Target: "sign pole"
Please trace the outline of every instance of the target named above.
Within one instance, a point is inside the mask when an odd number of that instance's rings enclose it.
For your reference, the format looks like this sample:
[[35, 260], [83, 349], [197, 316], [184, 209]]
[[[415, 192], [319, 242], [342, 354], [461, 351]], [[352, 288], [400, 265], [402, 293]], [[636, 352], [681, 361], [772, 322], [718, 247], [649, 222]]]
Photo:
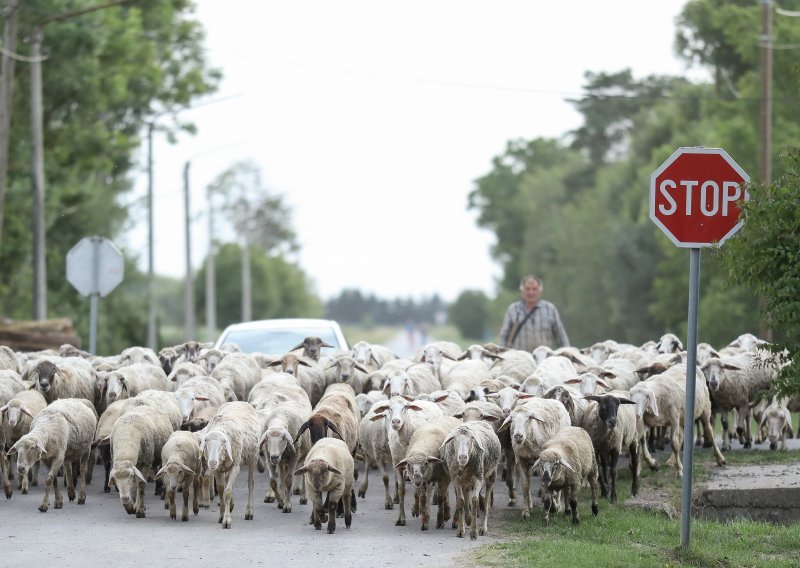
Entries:
[[101, 237], [91, 237], [92, 245], [92, 263], [91, 267], [92, 273], [92, 289], [95, 291], [90, 294], [90, 317], [89, 340], [89, 351], [91, 355], [96, 355], [96, 339], [97, 319], [99, 291], [100, 253]]
[[694, 418], [696, 383], [696, 363], [699, 287], [700, 261], [700, 248], [690, 248], [690, 272], [688, 318], [688, 335], [687, 340], [688, 346], [686, 384], [686, 394], [684, 419], [683, 469], [682, 492], [682, 499], [681, 548], [688, 549], [690, 542], [690, 531], [692, 495], [693, 448], [694, 442]]

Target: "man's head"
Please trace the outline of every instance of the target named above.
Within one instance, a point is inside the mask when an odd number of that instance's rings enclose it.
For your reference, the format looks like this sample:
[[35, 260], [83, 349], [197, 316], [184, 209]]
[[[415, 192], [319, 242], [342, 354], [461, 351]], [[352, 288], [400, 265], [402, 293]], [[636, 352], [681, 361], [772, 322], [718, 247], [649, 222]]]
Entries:
[[532, 275], [524, 276], [520, 283], [520, 290], [522, 294], [522, 297], [526, 304], [533, 305], [537, 304], [540, 300], [543, 289], [543, 283], [539, 277]]

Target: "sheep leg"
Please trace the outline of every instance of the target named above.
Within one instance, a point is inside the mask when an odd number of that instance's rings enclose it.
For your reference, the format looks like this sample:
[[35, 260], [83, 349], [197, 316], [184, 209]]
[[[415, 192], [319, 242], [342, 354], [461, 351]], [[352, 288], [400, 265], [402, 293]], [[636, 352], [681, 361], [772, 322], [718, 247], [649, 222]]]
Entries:
[[444, 480], [439, 480], [439, 497], [438, 508], [436, 512], [436, 529], [443, 529], [445, 524], [450, 517], [450, 503], [448, 502], [447, 487], [450, 481]]
[[307, 491], [305, 479], [305, 476], [301, 476], [300, 480], [299, 491], [300, 498], [299, 501], [300, 504], [303, 505], [307, 504], [308, 500], [307, 495]]
[[613, 504], [617, 503], [616, 480], [617, 482], [617, 464], [619, 456], [619, 452], [615, 449], [610, 452], [609, 468], [610, 480], [610, 502]]
[[66, 462], [64, 468], [64, 477], [65, 485], [67, 492], [68, 498], [70, 502], [74, 501], [76, 496], [74, 486], [75, 486], [74, 479], [75, 475], [74, 474], [73, 462]]
[[361, 498], [365, 498], [366, 493], [368, 486], [368, 481], [369, 473], [371, 466], [372, 462], [369, 456], [365, 452], [364, 457], [364, 477], [359, 487], [358, 496]]
[[[4, 449], [4, 444], [0, 443], [0, 478], [5, 495], [8, 500], [13, 496], [13, 487], [9, 479], [8, 474], [10, 470], [10, 464]], [[20, 475], [19, 483], [21, 489], [23, 485], [23, 478], [27, 479], [27, 474], [23, 475]]]
[[505, 452], [505, 459], [506, 463], [505, 466], [506, 470], [505, 481], [507, 486], [509, 499], [508, 506], [512, 507], [516, 505], [516, 494], [514, 488], [514, 470], [515, 458], [512, 450], [508, 449]]
[[411, 513], [413, 517], [418, 517], [420, 514], [420, 495], [418, 491], [414, 491], [414, 498]]
[[145, 499], [146, 483], [138, 478], [135, 478], [135, 482], [137, 482], [137, 493], [135, 505], [135, 512], [137, 518], [145, 518], [146, 514]]
[[712, 447], [715, 457], [717, 465], [721, 466], [725, 464], [725, 459], [720, 450], [717, 446], [713, 436], [713, 429], [711, 425], [709, 414], [708, 412], [705, 412], [700, 416], [703, 421], [705, 430], [711, 432], [711, 436], [710, 438], [711, 442], [711, 446], [703, 446], [706, 447]]
[[[635, 441], [629, 445], [630, 467], [632, 478], [631, 495], [635, 497], [638, 493], [639, 485], [639, 480], [640, 460], [638, 454], [638, 442]], [[576, 517], [576, 513], [573, 507], [573, 522]], [[576, 498], [576, 495], [572, 494], [570, 498]]]
[[295, 471], [298, 462], [298, 458], [295, 452], [286, 464], [284, 464], [283, 475], [284, 475], [283, 482], [284, 499], [283, 504], [283, 513], [290, 513], [292, 510], [292, 499], [293, 471]]
[[405, 478], [402, 471], [396, 468], [395, 469], [395, 477], [398, 482], [399, 513], [398, 519], [395, 524], [397, 526], [406, 526], [406, 518], [404, 506], [405, 492]]
[[523, 508], [521, 514], [522, 518], [526, 520], [530, 518], [531, 503], [530, 482], [530, 477], [528, 468], [526, 464], [518, 460], [517, 462], [517, 466], [522, 483], [523, 501]]
[[602, 497], [608, 497], [608, 484], [607, 467], [606, 456], [598, 454], [596, 458], [598, 462], [599, 474], [599, 483]]
[[430, 517], [429, 502], [429, 493], [433, 493], [433, 486], [428, 486], [428, 484], [424, 484], [421, 488], [417, 489], [417, 493], [419, 493], [419, 498], [421, 522], [421, 530], [428, 530]]
[[193, 490], [193, 514], [196, 515], [199, 513], [200, 505], [200, 499], [198, 494], [201, 490], [202, 485], [202, 481], [199, 475], [195, 475], [193, 478], [192, 488]]
[[[85, 487], [88, 483], [87, 478], [88, 474], [86, 469], [89, 468], [89, 464], [94, 464], [93, 460], [94, 456], [90, 454], [90, 455], [82, 457], [79, 461], [79, 475], [78, 479], [79, 485], [79, 490], [77, 504], [81, 505], [85, 504], [86, 498], [86, 494]], [[88, 460], [92, 459], [92, 461]]]
[[596, 463], [592, 465], [593, 467], [588, 476], [588, 481], [590, 486], [592, 507], [592, 512], [593, 516], [597, 516], [599, 511], [598, 506], [598, 475]]
[[110, 492], [109, 478], [112, 464], [110, 449], [110, 444], [105, 446], [99, 446], [99, 455], [103, 465], [104, 471], [104, 483], [103, 490], [105, 494]]
[[[245, 513], [245, 520], [253, 520], [254, 514], [252, 500], [254, 485], [254, 476], [256, 465], [255, 461], [252, 460], [248, 465], [248, 495]], [[233, 485], [231, 482], [231, 492]]]
[[[658, 471], [660, 467], [657, 461], [651, 455], [649, 451], [648, 445], [646, 441], [646, 436], [642, 436], [639, 440], [639, 444], [642, 456], [644, 457], [644, 461], [647, 461], [649, 468], [653, 471]], [[641, 459], [640, 462], [641, 465]]]
[[465, 533], [465, 518], [467, 514], [465, 510], [466, 503], [465, 502], [465, 494], [464, 489], [461, 484], [457, 482], [455, 485], [456, 503], [456, 511], [455, 518], [457, 518], [457, 529], [456, 536], [459, 538], [463, 538]]
[[352, 506], [355, 501], [355, 494], [353, 490], [352, 482], [348, 483], [346, 481], [345, 485], [344, 496], [351, 495], [353, 499], [344, 498], [344, 509], [345, 509], [344, 513], [345, 525], [348, 530], [351, 526], [353, 508]]
[[723, 429], [723, 438], [722, 451], [729, 451], [731, 448], [731, 436], [729, 427], [728, 414], [728, 410], [722, 410], [720, 414], [721, 418], [721, 422]]
[[[312, 489], [309, 491], [312, 504], [312, 511], [311, 520], [316, 530], [321, 530], [323, 510], [322, 493]], [[326, 516], [325, 520], [327, 520]]]
[[752, 446], [751, 425], [750, 427], [751, 419], [751, 410], [747, 404], [746, 404], [739, 408], [739, 418], [737, 426], [737, 432], [739, 435], [740, 443], [743, 443], [744, 449], [750, 449]]
[[683, 473], [683, 469], [680, 457], [680, 452], [683, 440], [683, 432], [679, 425], [672, 428], [671, 446], [672, 444], [672, 456], [677, 474], [679, 478], [682, 478]]
[[[491, 496], [493, 493], [493, 486], [495, 482], [496, 478], [496, 469], [485, 479], [485, 489], [486, 495]], [[484, 537], [488, 532], [488, 526], [489, 506], [487, 506], [484, 512], [483, 519], [482, 527], [480, 529], [479, 534]]]
[[569, 486], [564, 488], [564, 493], [568, 494], [569, 504], [571, 510], [572, 516], [572, 521], [571, 521], [573, 525], [578, 525], [580, 521], [577, 510], [577, 487], [573, 486]]
[[[190, 474], [184, 476], [182, 497], [183, 497], [182, 521], [187, 523], [189, 516], [189, 489], [193, 484], [194, 480], [194, 476]], [[173, 501], [175, 500], [175, 496], [173, 492]]]
[[[172, 488], [168, 488], [166, 492], [166, 497], [165, 506], [169, 507], [170, 517], [172, 520], [176, 520], [177, 516], [176, 511], [176, 490]], [[187, 493], [184, 491], [184, 495]]]
[[[382, 477], [383, 485], [384, 483], [385, 495], [384, 508], [388, 510], [393, 508], [393, 499], [391, 495], [390, 488], [390, 481], [389, 476], [384, 463], [380, 460], [376, 461]], [[365, 476], [366, 479], [366, 473]]]
[[277, 486], [278, 468], [270, 462], [266, 465], [269, 472], [268, 491], [264, 499], [264, 503], [271, 503], [275, 501], [276, 497], [277, 490]]
[[[48, 469], [48, 472], [45, 478], [44, 491], [43, 499], [39, 508], [40, 512], [46, 512], [49, 508], [49, 493], [55, 484], [54, 490], [56, 495], [60, 497], [60, 492], [57, 481], [57, 474], [58, 470], [61, 466], [61, 462], [56, 458], [49, 463], [45, 460], [41, 460]], [[54, 485], [54, 480], [56, 481]]]
[[337, 492], [333, 491], [329, 491], [328, 496], [327, 526], [327, 534], [334, 534], [336, 527], [336, 510], [341, 497], [335, 497]]
[[233, 508], [232, 504], [233, 498], [233, 486], [240, 470], [240, 464], [234, 464], [226, 475], [227, 480], [223, 487], [223, 493], [222, 497], [224, 505], [222, 509], [222, 529], [229, 529], [232, 525], [232, 517], [231, 513]]
[[470, 524], [470, 540], [476, 540], [478, 535], [478, 527], [477, 514], [479, 507], [479, 496], [484, 481], [480, 479], [475, 479], [472, 484], [472, 486], [468, 488]]
[[[226, 507], [224, 491], [219, 491], [218, 489], [217, 493], [219, 498], [219, 512], [218, 523], [222, 523]], [[213, 472], [214, 478], [214, 485], [217, 487], [223, 486], [223, 473], [218, 470]]]

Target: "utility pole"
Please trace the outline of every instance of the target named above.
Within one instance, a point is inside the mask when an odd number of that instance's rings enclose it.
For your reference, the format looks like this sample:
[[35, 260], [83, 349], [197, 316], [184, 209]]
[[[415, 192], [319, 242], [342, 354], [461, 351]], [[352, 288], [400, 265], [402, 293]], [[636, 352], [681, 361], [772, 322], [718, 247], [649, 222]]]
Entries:
[[156, 317], [155, 294], [154, 269], [154, 219], [153, 196], [154, 192], [153, 159], [153, 134], [155, 126], [151, 120], [148, 124], [147, 142], [148, 141], [147, 151], [148, 187], [147, 199], [148, 209], [148, 317], [147, 346], [155, 351], [156, 348]]
[[32, 139], [33, 193], [33, 244], [34, 263], [33, 270], [34, 283], [33, 306], [33, 320], [43, 320], [47, 318], [45, 243], [45, 188], [44, 165], [43, 126], [42, 93], [41, 48], [43, 37], [43, 26], [39, 25], [33, 29], [31, 51], [31, 105]]
[[5, 48], [0, 59], [0, 253], [2, 249], [2, 242], [5, 198], [7, 185], [8, 160], [13, 94], [13, 80], [15, 69], [15, 58], [13, 52], [16, 48], [17, 34], [17, 12], [18, 4], [17, 0], [8, 0], [3, 8], [2, 13], [4, 20], [3, 43]]
[[[772, 90], [773, 60], [772, 13], [773, 9], [772, 0], [761, 0], [762, 12], [761, 61], [761, 89], [760, 112], [760, 162], [761, 178], [768, 192], [772, 179]], [[771, 328], [768, 319], [764, 318], [759, 323], [759, 337], [771, 342], [773, 337]], [[763, 306], [764, 302], [761, 297], [758, 302]]]
[[196, 339], [196, 326], [194, 306], [194, 295], [193, 276], [191, 262], [191, 238], [190, 193], [189, 174], [191, 161], [187, 160], [184, 165], [183, 177], [184, 181], [185, 230], [186, 273], [185, 280], [185, 317], [186, 337], [187, 341]]
[[215, 339], [216, 335], [216, 297], [215, 274], [214, 225], [214, 209], [212, 199], [213, 193], [212, 188], [209, 184], [206, 191], [207, 196], [209, 244], [206, 262], [206, 312], [207, 334], [207, 341], [211, 341]]
[[252, 287], [251, 266], [250, 247], [248, 241], [244, 238], [242, 245], [242, 321], [247, 322], [252, 320]]

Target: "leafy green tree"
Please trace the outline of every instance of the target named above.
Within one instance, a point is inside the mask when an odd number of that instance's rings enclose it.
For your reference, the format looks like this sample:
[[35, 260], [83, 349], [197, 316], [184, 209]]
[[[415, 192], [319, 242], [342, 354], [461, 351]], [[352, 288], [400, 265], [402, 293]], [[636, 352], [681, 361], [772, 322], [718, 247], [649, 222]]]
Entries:
[[489, 300], [483, 291], [464, 290], [450, 307], [448, 313], [448, 319], [459, 331], [462, 337], [479, 341], [484, 341], [488, 330], [487, 320]]
[[742, 204], [746, 221], [741, 230], [725, 244], [720, 253], [729, 275], [734, 281], [749, 286], [762, 298], [764, 314], [775, 331], [774, 348], [775, 352], [785, 352], [788, 365], [781, 370], [777, 388], [782, 394], [800, 393], [800, 293], [800, 207], [800, 150], [792, 149], [786, 153], [786, 174], [769, 187], [753, 184], [749, 189], [751, 200]]
[[[215, 90], [221, 75], [209, 67], [203, 46], [203, 29], [192, 17], [193, 3], [185, 0], [142, 0], [125, 6], [112, 8], [46, 25], [43, 45], [49, 56], [43, 63], [44, 138], [45, 150], [48, 313], [55, 316], [83, 314], [83, 303], [63, 277], [66, 252], [81, 238], [92, 233], [114, 239], [128, 228], [130, 212], [122, 197], [130, 191], [145, 124], [160, 113], [163, 121], [177, 127], [174, 114]], [[18, 63], [15, 78], [8, 185], [0, 262], [0, 314], [15, 319], [28, 319], [32, 311], [31, 282], [32, 239], [30, 231], [31, 197], [29, 71]], [[146, 298], [134, 292], [138, 274], [132, 261], [126, 267], [126, 282], [102, 303], [124, 305], [126, 309], [105, 314], [104, 338], [98, 340], [98, 350], [145, 341], [146, 329], [133, 314], [147, 314]], [[46, 17], [98, 3], [88, 1], [30, 0], [19, 4], [20, 37]], [[135, 252], [124, 251], [133, 260]]]
[[[260, 248], [254, 247], [249, 250], [253, 282], [253, 319], [262, 319], [292, 317], [320, 317], [323, 312], [323, 306], [312, 290], [309, 279], [301, 269], [279, 256], [270, 257]], [[241, 280], [242, 249], [238, 244], [227, 243], [220, 246], [215, 259], [216, 274], [217, 316], [218, 325], [222, 327], [242, 321]], [[205, 314], [205, 281], [205, 266], [196, 274], [195, 285], [197, 292], [196, 305], [197, 313]]]

